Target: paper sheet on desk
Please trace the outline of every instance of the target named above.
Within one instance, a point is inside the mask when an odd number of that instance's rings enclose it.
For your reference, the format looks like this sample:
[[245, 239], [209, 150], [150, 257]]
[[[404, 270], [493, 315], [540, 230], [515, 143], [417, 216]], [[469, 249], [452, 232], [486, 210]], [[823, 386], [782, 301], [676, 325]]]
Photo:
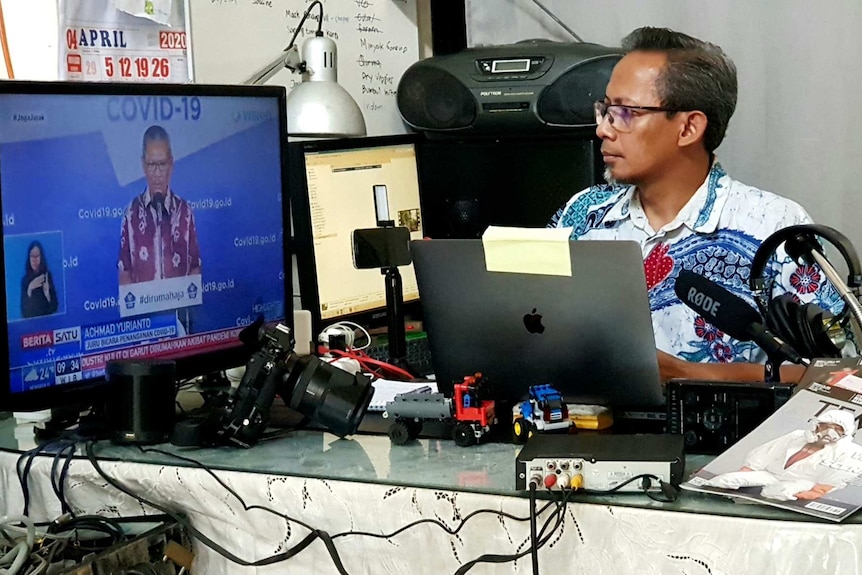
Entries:
[[386, 403], [393, 401], [397, 394], [418, 391], [437, 392], [437, 387], [436, 382], [432, 381], [407, 382], [382, 379], [377, 379], [371, 383], [375, 390], [367, 411], [380, 412], [385, 411]]
[[545, 275], [572, 276], [571, 258], [569, 246], [570, 228], [525, 228], [489, 226], [482, 237], [487, 271], [518, 273], [528, 273]]

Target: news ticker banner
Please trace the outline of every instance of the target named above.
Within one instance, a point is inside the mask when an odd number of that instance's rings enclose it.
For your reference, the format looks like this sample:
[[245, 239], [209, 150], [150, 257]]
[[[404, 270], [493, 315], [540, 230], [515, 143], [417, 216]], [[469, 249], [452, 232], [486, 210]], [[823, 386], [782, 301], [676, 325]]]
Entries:
[[60, 80], [95, 81], [185, 83], [191, 80], [185, 17], [188, 13], [188, 0], [59, 0], [59, 61], [58, 63]]
[[28, 365], [13, 373], [13, 389], [20, 391], [38, 389], [103, 376], [107, 362], [112, 360], [149, 359], [191, 353], [201, 353], [235, 345], [243, 328], [237, 327], [167, 339], [162, 338], [176, 336], [178, 331], [174, 320], [168, 316], [143, 318], [85, 326], [75, 326], [49, 331], [29, 333], [22, 337], [21, 345], [32, 358]]

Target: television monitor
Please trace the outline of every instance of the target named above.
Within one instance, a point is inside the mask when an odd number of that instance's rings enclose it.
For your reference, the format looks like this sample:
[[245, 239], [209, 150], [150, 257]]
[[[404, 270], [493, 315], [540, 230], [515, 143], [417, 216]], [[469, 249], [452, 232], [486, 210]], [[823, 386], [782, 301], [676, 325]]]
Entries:
[[[369, 328], [386, 324], [386, 285], [380, 269], [355, 269], [353, 257], [352, 236], [354, 230], [378, 227], [374, 186], [386, 185], [389, 216], [394, 225], [408, 228], [410, 239], [421, 239], [423, 225], [415, 144], [416, 138], [411, 135], [290, 142], [290, 181], [294, 235], [293, 244], [297, 259], [298, 283], [302, 308], [311, 312], [314, 333], [340, 320], [350, 320]], [[398, 267], [402, 282], [402, 296], [408, 313], [418, 307], [418, 289], [412, 264]]]
[[0, 410], [32, 410], [91, 402], [104, 383], [105, 363], [113, 359], [173, 359], [180, 379], [244, 364], [250, 355], [237, 338], [240, 330], [262, 316], [267, 321], [292, 323], [289, 236], [285, 233], [286, 129], [284, 88], [278, 87], [74, 83], [1, 82], [0, 87], [0, 212], [4, 221], [1, 257], [4, 273], [5, 329], [0, 330], [5, 361], [0, 389]]
[[577, 192], [602, 181], [603, 165], [598, 138], [592, 128], [559, 134], [535, 135], [509, 135], [492, 138], [439, 137], [423, 139], [419, 146], [419, 165], [426, 235], [433, 238], [467, 239], [480, 237], [488, 225], [527, 227], [544, 227], [559, 208]]

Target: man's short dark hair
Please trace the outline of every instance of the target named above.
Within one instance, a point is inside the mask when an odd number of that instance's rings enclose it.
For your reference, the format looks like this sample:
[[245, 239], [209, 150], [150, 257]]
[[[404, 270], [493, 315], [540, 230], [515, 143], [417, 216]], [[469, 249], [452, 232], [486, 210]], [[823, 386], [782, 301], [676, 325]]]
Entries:
[[666, 54], [667, 63], [656, 82], [656, 89], [663, 107], [682, 110], [700, 110], [706, 115], [708, 122], [704, 137], [704, 144], [707, 152], [712, 153], [723, 141], [730, 119], [734, 112], [737, 100], [737, 74], [735, 65], [719, 46], [698, 39], [666, 28], [643, 27], [635, 30], [623, 39], [622, 48], [626, 53], [635, 51], [658, 52]]
[[144, 132], [143, 141], [142, 156], [143, 158], [146, 154], [147, 147], [150, 142], [162, 141], [167, 144], [169, 154], [172, 155], [171, 149], [170, 138], [168, 134], [164, 128], [158, 125], [152, 125]]

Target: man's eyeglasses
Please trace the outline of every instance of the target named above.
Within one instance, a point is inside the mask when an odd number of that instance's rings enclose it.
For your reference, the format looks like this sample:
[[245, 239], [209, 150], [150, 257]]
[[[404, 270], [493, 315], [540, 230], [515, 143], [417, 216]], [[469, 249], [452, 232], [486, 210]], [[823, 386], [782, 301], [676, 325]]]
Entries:
[[171, 163], [167, 161], [153, 161], [151, 162], [146, 162], [145, 165], [148, 172], [155, 173], [166, 173], [167, 169]]
[[594, 108], [596, 123], [600, 125], [607, 116], [611, 125], [616, 131], [623, 133], [631, 132], [633, 119], [641, 113], [662, 112], [676, 113], [686, 110], [681, 110], [662, 107], [648, 106], [635, 106], [616, 104], [611, 104], [601, 101], [594, 102]]

